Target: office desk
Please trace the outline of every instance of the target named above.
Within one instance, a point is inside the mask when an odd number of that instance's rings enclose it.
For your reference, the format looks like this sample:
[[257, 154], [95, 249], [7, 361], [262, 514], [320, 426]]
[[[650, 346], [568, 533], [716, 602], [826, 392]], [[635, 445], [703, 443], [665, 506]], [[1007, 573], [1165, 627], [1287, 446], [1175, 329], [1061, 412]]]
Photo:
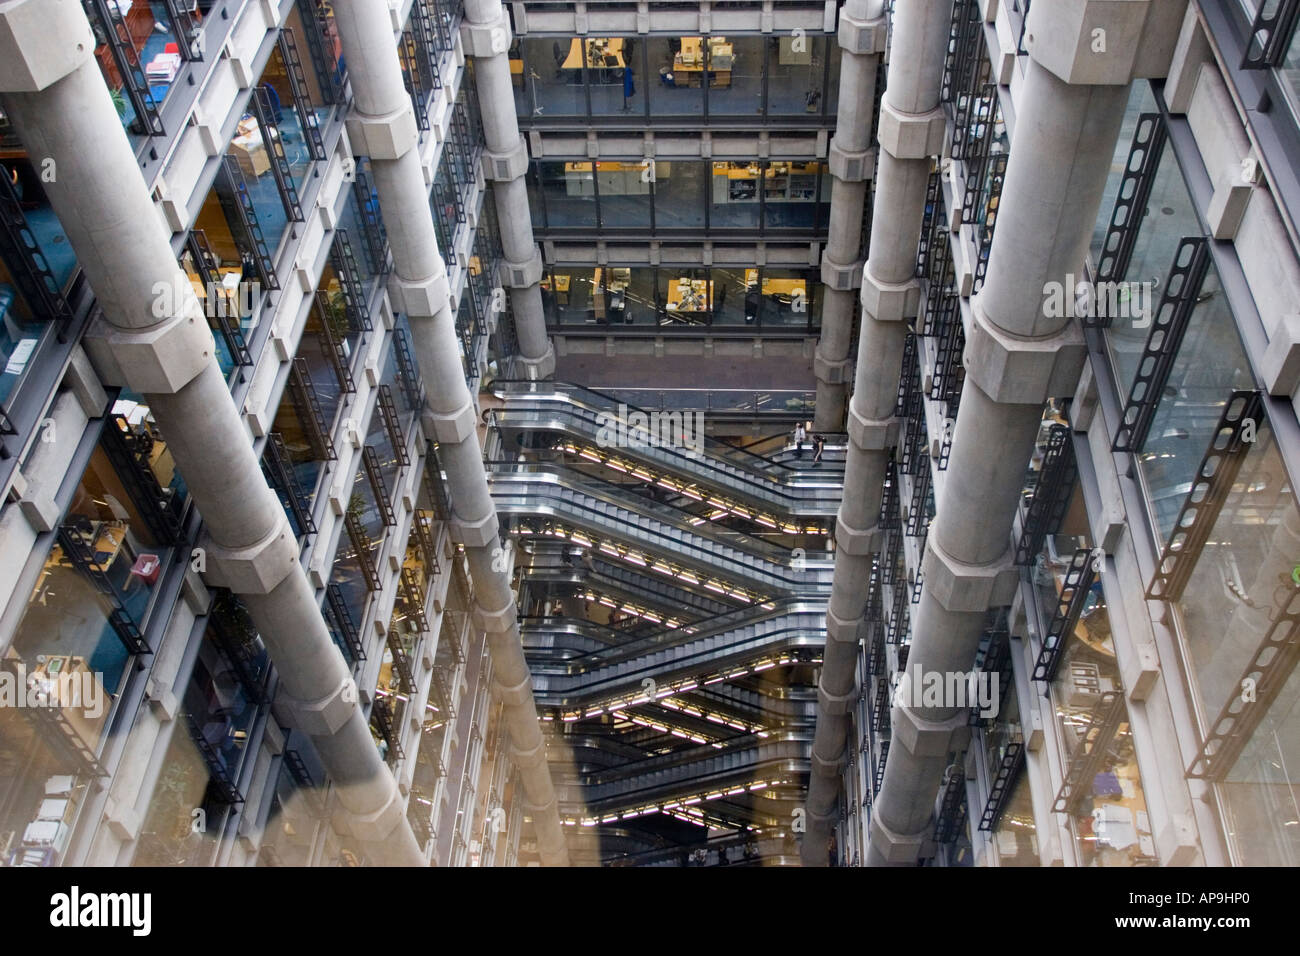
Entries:
[[237, 134], [230, 142], [229, 151], [236, 159], [245, 176], [254, 179], [270, 170], [270, 161], [262, 138], [261, 129], [253, 117], [245, 116], [238, 125]]
[[208, 291], [202, 278], [196, 273], [187, 270], [187, 276], [199, 299], [204, 305], [205, 315], [211, 311], [213, 315], [223, 314], [236, 319], [243, 318], [239, 313], [238, 282], [242, 280], [242, 269], [221, 266], [218, 271], [220, 284], [214, 289], [215, 294], [224, 300], [224, 313], [218, 312], [215, 307], [210, 310], [205, 302]]
[[713, 281], [693, 280], [682, 277], [669, 284], [667, 295], [666, 308], [668, 312], [699, 313], [708, 312], [711, 307], [713, 288]]
[[[762, 280], [761, 294], [765, 296], [783, 297], [792, 299], [797, 293], [806, 299], [807, 293], [806, 280], [798, 279], [766, 278]], [[750, 268], [745, 271], [745, 283], [747, 289], [751, 289], [757, 284], [757, 269]]]
[[560, 66], [560, 70], [577, 70], [584, 66], [603, 72], [624, 69], [626, 64], [622, 53], [624, 40], [619, 38], [573, 38], [568, 55]]
[[674, 56], [673, 70], [675, 86], [700, 87], [703, 74], [707, 69], [710, 75], [710, 85], [717, 87], [729, 87], [731, 83], [731, 73], [734, 60], [734, 49], [731, 44], [714, 40], [706, 52], [702, 37], [681, 37], [681, 51]]
[[[554, 274], [554, 282], [557, 304], [564, 306], [568, 305], [571, 282], [571, 276], [567, 274]], [[551, 287], [550, 277], [544, 276], [540, 283], [541, 288], [550, 291]]]

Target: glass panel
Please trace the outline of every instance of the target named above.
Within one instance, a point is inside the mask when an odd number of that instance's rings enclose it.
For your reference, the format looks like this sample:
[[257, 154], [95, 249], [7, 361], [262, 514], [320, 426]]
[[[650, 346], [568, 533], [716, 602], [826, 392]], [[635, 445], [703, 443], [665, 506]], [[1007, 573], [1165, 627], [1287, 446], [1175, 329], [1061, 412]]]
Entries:
[[0, 368], [0, 402], [5, 401], [16, 389], [30, 366], [30, 360], [48, 326], [33, 316], [4, 261], [0, 259], [0, 362], [4, 363]]
[[757, 228], [759, 217], [759, 191], [763, 171], [758, 161], [750, 163], [730, 162], [712, 162], [711, 199], [709, 209], [709, 222], [712, 227]]
[[1148, 83], [1143, 80], [1133, 84], [1111, 165], [1090, 247], [1093, 266], [1096, 266], [1118, 194], [1121, 181], [1137, 127], [1139, 115], [1144, 112], [1154, 112], [1157, 108]]
[[998, 855], [998, 865], [1036, 867], [1040, 862], [1028, 773], [1022, 770], [1008, 798], [993, 836], [993, 849]]
[[[1083, 794], [1069, 820], [1081, 866], [1126, 866], [1155, 862], [1155, 850], [1126, 707], [1124, 703], [1121, 718], [1093, 780], [1079, 783]], [[1073, 631], [1063, 636], [1064, 643], [1050, 694], [1067, 757], [1080, 760], [1080, 744], [1095, 719], [1099, 718], [1102, 694], [1113, 691], [1123, 694], [1101, 575], [1092, 583]], [[1049, 535], [1033, 565], [1033, 578], [1044, 623], [1055, 612], [1067, 568], [1076, 549], [1091, 547], [1080, 497], [1077, 493], [1064, 521], [1062, 534]]]
[[1211, 266], [1202, 288], [1200, 299], [1189, 318], [1188, 327], [1153, 419], [1148, 437], [1138, 460], [1161, 541], [1166, 540], [1220, 418], [1231, 390], [1253, 387], [1254, 381], [1227, 299], [1219, 283], [1216, 270]]
[[258, 859], [259, 865], [304, 866], [311, 864], [312, 851], [317, 823], [314, 802], [318, 798], [310, 791], [300, 787], [289, 768], [289, 763], [286, 759], [281, 764], [275, 787], [272, 805]]
[[55, 864], [66, 849], [80, 808], [95, 778], [53, 745], [46, 727], [34, 721], [28, 707], [2, 707], [0, 711], [0, 832], [14, 834], [8, 845], [13, 853], [3, 862], [16, 866], [50, 866]]
[[842, 53], [836, 36], [826, 37], [827, 58], [829, 62], [829, 74], [826, 84], [825, 94], [823, 98], [825, 114], [832, 117], [836, 115], [838, 108], [838, 99], [842, 61]]
[[709, 269], [665, 266], [659, 269], [657, 286], [660, 300], [663, 304], [663, 316], [660, 320], [660, 325], [677, 325], [706, 326], [710, 324], [715, 300], [715, 292]]
[[764, 39], [760, 37], [738, 37], [714, 36], [709, 39], [709, 110], [711, 116], [743, 116], [751, 119], [763, 112], [763, 97], [762, 80]]
[[[584, 86], [583, 52], [580, 38], [553, 38], [523, 39], [522, 44], [522, 89], [516, 85], [517, 103], [521, 115], [556, 116], [578, 116], [587, 114], [586, 96]], [[596, 56], [594, 47], [588, 55]], [[588, 38], [588, 45], [596, 38]]]
[[754, 309], [757, 310], [757, 290], [750, 296], [751, 286], [747, 281], [747, 274], [753, 270], [728, 267], [711, 269], [714, 291], [713, 314], [713, 325], [739, 326], [755, 320], [749, 310], [750, 301], [752, 297]]
[[[295, 186], [300, 192], [304, 190], [306, 173], [312, 161], [309, 146], [297, 111], [287, 68], [279, 47], [272, 47], [270, 59], [259, 83], [266, 92], [271, 108], [271, 119], [276, 125]], [[327, 111], [309, 102], [304, 104], [310, 117], [315, 115], [318, 126], [324, 122]]]
[[703, 96], [704, 46], [701, 37], [652, 36], [645, 38], [648, 61], [647, 67], [653, 79], [647, 78], [646, 87], [650, 100], [651, 115], [690, 115], [701, 116], [703, 112]]
[[1241, 864], [1264, 866], [1294, 866], [1300, 863], [1300, 786], [1296, 769], [1300, 764], [1300, 671], [1294, 670], [1240, 756], [1228, 778], [1220, 787], [1228, 820], [1228, 836]]
[[797, 163], [774, 161], [767, 164], [763, 181], [765, 225], [770, 228], [811, 228], [815, 227], [818, 202], [818, 175], [827, 170], [823, 164], [817, 162]]
[[654, 193], [656, 230], [679, 228], [703, 229], [705, 225], [705, 214], [711, 166], [706, 162], [692, 161], [660, 161], [656, 163]]
[[[273, 159], [263, 140], [263, 132], [253, 112], [247, 112], [241, 117], [228, 148], [228, 154], [234, 157], [243, 175], [248, 194], [254, 208], [259, 226], [268, 248], [274, 254], [286, 229], [288, 218], [272, 172]], [[292, 110], [281, 108], [282, 115], [292, 115]], [[299, 152], [306, 149], [299, 136]]]
[[4, 161], [0, 163], [0, 174], [8, 178], [22, 211], [27, 226], [38, 247], [34, 252], [36, 257], [52, 275], [57, 289], [67, 292], [76, 266], [76, 255], [54, 210], [41, 184], [41, 169], [32, 164], [20, 142], [6, 127], [0, 124], [0, 130], [7, 134], [0, 137], [0, 144]]
[[810, 315], [819, 313], [821, 284], [815, 271], [803, 270], [773, 269], [764, 267], [761, 271], [761, 284], [759, 280], [759, 269], [745, 269], [746, 288], [751, 300], [757, 291], [760, 320], [764, 326], [808, 327]]
[[592, 294], [594, 270], [590, 268], [556, 265], [548, 276], [544, 276], [541, 284], [544, 300], [553, 301], [558, 323], [565, 325], [591, 323], [596, 322]]
[[[219, 173], [213, 188], [207, 196], [197, 215], [194, 228], [202, 231], [216, 259], [217, 271], [222, 276], [238, 272], [242, 282], [260, 282], [254, 246], [234, 211], [234, 198], [229, 196], [223, 204], [221, 193], [225, 190], [223, 175]], [[264, 177], [270, 190], [274, 205], [283, 219], [283, 209], [269, 172]]]
[[1290, 43], [1285, 53], [1279, 71], [1280, 78], [1290, 100], [1293, 114], [1300, 121], [1300, 24], [1294, 30]]
[[[1213, 720], [1230, 698], [1243, 692], [1238, 682], [1269, 628], [1270, 620], [1295, 597], [1294, 571], [1300, 561], [1300, 514], [1272, 430], [1265, 421], [1259, 429], [1176, 608], [1191, 671], [1208, 719]], [[1300, 763], [1296, 725], [1300, 688], [1294, 670], [1222, 786], [1230, 821], [1227, 835], [1242, 863], [1250, 865], [1288, 865], [1300, 860], [1297, 803], [1300, 787], [1294, 776]]]
[[774, 36], [767, 38], [768, 56], [768, 113], [773, 116], [819, 114], [822, 109], [825, 58], [827, 49], [826, 37], [806, 36]]
[[589, 38], [588, 44], [591, 48], [588, 73], [588, 80], [592, 116], [625, 113], [640, 115], [644, 113], [645, 93], [642, 72], [640, 39], [633, 37], [623, 38], [600, 38], [594, 41]]
[[[108, 0], [108, 5], [114, 8], [123, 21], [124, 38], [135, 52], [156, 110], [160, 111], [184, 62], [180, 52], [181, 37], [172, 22], [165, 3], [142, 0]], [[129, 130], [136, 113], [124, 88], [124, 81], [108, 42], [110, 25], [103, 23], [97, 15], [90, 19], [96, 42], [95, 55], [123, 124]], [[133, 145], [139, 146], [147, 137], [132, 134]], [[202, 15], [196, 11], [190, 14], [197, 27]]]
[[594, 163], [574, 164], [594, 168], [599, 199], [601, 223], [605, 229], [649, 227], [651, 203], [651, 176], [657, 178], [660, 166], [671, 167], [672, 163], [655, 163], [653, 168], [646, 162], [599, 161]]
[[540, 162], [539, 166], [541, 187], [546, 206], [546, 223], [549, 228], [582, 227], [592, 230], [596, 230], [595, 173], [592, 162]]

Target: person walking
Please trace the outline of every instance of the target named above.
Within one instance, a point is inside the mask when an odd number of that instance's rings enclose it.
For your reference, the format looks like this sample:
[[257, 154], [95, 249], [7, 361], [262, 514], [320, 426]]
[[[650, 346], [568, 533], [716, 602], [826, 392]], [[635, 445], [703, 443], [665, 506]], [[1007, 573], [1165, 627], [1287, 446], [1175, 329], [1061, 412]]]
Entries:
[[793, 435], [795, 446], [795, 454], [796, 458], [802, 458], [802, 445], [806, 438], [806, 431], [803, 422], [796, 423]]
[[824, 435], [818, 434], [814, 436], [814, 456], [813, 461], [815, 465], [821, 462], [824, 450], [825, 440]]

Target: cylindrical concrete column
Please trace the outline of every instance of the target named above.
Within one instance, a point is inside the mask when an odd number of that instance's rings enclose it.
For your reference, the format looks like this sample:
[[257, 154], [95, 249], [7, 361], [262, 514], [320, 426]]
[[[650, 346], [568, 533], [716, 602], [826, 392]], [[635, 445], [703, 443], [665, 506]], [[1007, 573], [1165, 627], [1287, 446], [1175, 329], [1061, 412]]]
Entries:
[[403, 86], [398, 51], [384, 0], [335, 0], [334, 11], [356, 101], [349, 125], [355, 146], [368, 151], [396, 270], [389, 287], [396, 307], [408, 315], [418, 365], [426, 385], [425, 432], [437, 441], [450, 492], [454, 536], [465, 545], [479, 618], [485, 628], [493, 663], [493, 681], [502, 702], [505, 718], [544, 865], [566, 865], [568, 857], [529, 675], [518, 631], [516, 609], [478, 440], [476, 403], [465, 384], [444, 262], [438, 249], [432, 213], [419, 159], [417, 130], [411, 102]]
[[[396, 782], [371, 739], [348, 668], [332, 640], [298, 556], [298, 546], [277, 498], [265, 481], [217, 360], [212, 334], [163, 228], [93, 53], [95, 44], [89, 23], [76, 0], [9, 0], [0, 3], [0, 75], [6, 88], [3, 105], [35, 161], [52, 160], [54, 175], [43, 185], [102, 308], [112, 355], [127, 385], [143, 394], [205, 523], [207, 580], [240, 594], [284, 684], [280, 703], [311, 737], [336, 788], [347, 828], [365, 842], [377, 862], [422, 866], [425, 861], [405, 814]], [[25, 66], [27, 79], [6, 71]]]
[[[856, 665], [863, 625], [873, 554], [880, 549], [878, 518], [890, 447], [895, 441], [894, 412], [907, 326], [920, 302], [919, 285], [914, 276], [916, 250], [920, 237], [931, 158], [941, 148], [944, 123], [939, 97], [952, 13], [952, 0], [910, 0], [895, 8], [892, 46], [877, 138], [879, 154], [868, 256], [862, 272], [862, 313], [853, 396], [846, 425], [849, 435], [844, 490], [836, 525], [837, 550], [819, 690], [819, 703], [807, 805], [807, 829], [800, 854], [805, 865], [827, 865], [826, 845], [835, 823], [849, 717], [855, 692]], [[822, 404], [822, 384], [819, 380], [818, 410]]]
[[[1032, 57], [1017, 104], [1017, 121], [984, 288], [971, 302], [975, 318], [964, 356], [967, 374], [945, 480], [926, 548], [922, 596], [913, 620], [908, 672], [947, 675], [972, 669], [988, 607], [1009, 603], [1019, 576], [1012, 562], [1011, 532], [1046, 398], [1073, 392], [1084, 357], [1082, 344], [1063, 318], [1049, 317], [1043, 305], [1046, 286], [1080, 271], [1099, 208], [1127, 100], [1126, 85], [1070, 85]], [[915, 865], [918, 851], [929, 840], [933, 808], [950, 752], [965, 746], [966, 712], [952, 701], [936, 707], [914, 706], [908, 694], [898, 694], [892, 710], [894, 732], [882, 789], [874, 801], [868, 865]], [[1042, 26], [1055, 11], [1037, 12]]]
[[821, 331], [814, 364], [818, 383], [814, 430], [822, 433], [843, 430], [850, 369], [849, 351], [852, 329], [854, 288], [844, 286], [860, 272], [861, 227], [873, 159], [870, 128], [876, 91], [876, 76], [884, 43], [885, 21], [883, 0], [848, 0], [841, 11], [839, 41], [841, 62], [836, 131], [831, 143], [830, 168], [833, 179], [827, 244], [823, 253]]
[[518, 126], [507, 51], [510, 44], [510, 25], [499, 0], [466, 0], [462, 34], [467, 53], [473, 57], [475, 79], [486, 144], [485, 157], [488, 178], [493, 181], [503, 253], [503, 282], [510, 290], [511, 307], [520, 353], [518, 357], [527, 378], [546, 378], [554, 373], [555, 355], [546, 330], [544, 310], [540, 292], [541, 258], [533, 237], [529, 204], [524, 178], [528, 168], [528, 154]]

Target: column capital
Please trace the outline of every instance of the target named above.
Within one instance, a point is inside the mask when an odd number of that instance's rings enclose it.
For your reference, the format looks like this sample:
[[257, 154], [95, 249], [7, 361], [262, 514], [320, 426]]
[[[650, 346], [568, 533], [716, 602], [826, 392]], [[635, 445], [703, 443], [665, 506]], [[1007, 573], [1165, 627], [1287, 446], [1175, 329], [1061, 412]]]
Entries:
[[10, 0], [0, 3], [0, 92], [35, 92], [43, 90], [72, 72], [92, 57], [96, 42], [85, 14], [77, 0]]
[[1024, 46], [1031, 58], [1065, 82], [1075, 85], [1127, 85], [1134, 75], [1151, 0], [1055, 0], [1033, 5], [1027, 15]]

